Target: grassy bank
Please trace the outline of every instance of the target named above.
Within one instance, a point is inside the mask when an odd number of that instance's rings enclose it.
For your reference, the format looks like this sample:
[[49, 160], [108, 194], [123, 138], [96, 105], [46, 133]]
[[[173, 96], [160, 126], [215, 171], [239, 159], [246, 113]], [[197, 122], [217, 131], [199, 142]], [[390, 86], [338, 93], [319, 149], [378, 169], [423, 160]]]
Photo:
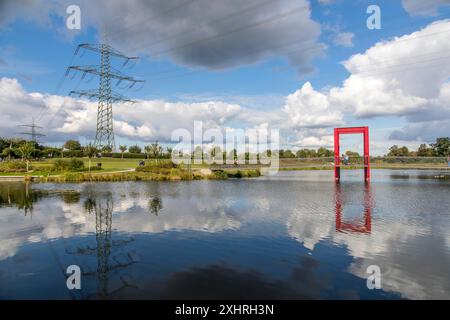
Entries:
[[[0, 177], [25, 176], [27, 180], [35, 176], [34, 180], [54, 182], [110, 181], [174, 181], [208, 179], [221, 179], [255, 177], [260, 176], [261, 173], [257, 166], [248, 166], [243, 165], [235, 167], [210, 167], [206, 164], [189, 166], [183, 165], [177, 166], [172, 163], [170, 159], [158, 160], [146, 160], [144, 168], [139, 166], [140, 159], [125, 159], [109, 158], [91, 159], [91, 173], [88, 169], [89, 158], [75, 158], [73, 159], [54, 159], [42, 161], [31, 161], [30, 166], [30, 171], [26, 173], [26, 164], [21, 161], [6, 162], [0, 163]], [[312, 160], [280, 159], [280, 171], [313, 170], [333, 170], [334, 166], [325, 159]], [[375, 161], [371, 164], [371, 169], [417, 169], [421, 170], [432, 169], [449, 169], [446, 163], [390, 163]], [[351, 164], [347, 166], [341, 166], [342, 170], [361, 169], [361, 166]]]
[[242, 178], [257, 177], [261, 175], [259, 170], [246, 170], [224, 171], [213, 171], [210, 173], [203, 173], [199, 171], [191, 171], [179, 169], [171, 169], [170, 171], [156, 172], [132, 172], [110, 173], [93, 174], [85, 173], [66, 173], [56, 176], [44, 176], [40, 177], [35, 181], [44, 182], [88, 182], [86, 181], [96, 182], [134, 181], [179, 181], [202, 180], [224, 180], [232, 178]]

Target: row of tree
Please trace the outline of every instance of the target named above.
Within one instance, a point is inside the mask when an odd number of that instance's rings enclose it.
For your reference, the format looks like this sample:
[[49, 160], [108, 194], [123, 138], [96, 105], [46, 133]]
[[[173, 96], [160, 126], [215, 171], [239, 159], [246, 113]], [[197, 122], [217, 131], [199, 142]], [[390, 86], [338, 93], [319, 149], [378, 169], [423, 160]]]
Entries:
[[[63, 148], [58, 148], [41, 145], [35, 142], [32, 142], [21, 139], [10, 139], [0, 138], [0, 158], [5, 159], [19, 158], [24, 160], [32, 158], [55, 157], [78, 157], [87, 156], [92, 157], [100, 154], [107, 155], [113, 151], [108, 148], [98, 149], [91, 144], [83, 147], [78, 140], [69, 140], [64, 143]], [[391, 157], [406, 157], [410, 156], [419, 157], [446, 157], [450, 156], [450, 137], [444, 137], [442, 138], [437, 138], [435, 143], [428, 145], [422, 143], [416, 151], [409, 150], [406, 146], [399, 147], [398, 145], [391, 146], [386, 156]], [[170, 158], [172, 153], [172, 148], [168, 147], [164, 149], [157, 141], [142, 148], [136, 144], [129, 147], [120, 144], [119, 148], [122, 158], [127, 154], [141, 155], [150, 158], [155, 158], [159, 159]], [[283, 149], [279, 150], [279, 158], [312, 158], [333, 157], [334, 153], [330, 150], [322, 147], [316, 150], [312, 149], [300, 149], [295, 152], [288, 149]], [[203, 157], [203, 152], [199, 146], [194, 151], [194, 155]], [[350, 157], [357, 157], [361, 156], [357, 152], [347, 151], [346, 154]], [[215, 153], [222, 152], [217, 146], [210, 151], [210, 155], [215, 156]], [[233, 149], [232, 156], [237, 158], [237, 152]], [[250, 154], [246, 153], [245, 158], [249, 158]], [[267, 150], [267, 155], [270, 156], [271, 152]], [[223, 157], [228, 157], [225, 153]]]
[[446, 157], [450, 156], [450, 137], [443, 137], [441, 138], [437, 138], [436, 142], [429, 145], [425, 144], [421, 144], [416, 151], [411, 151], [405, 146], [400, 147], [396, 145], [390, 146], [387, 156], [392, 157], [405, 157], [409, 156], [420, 157]]

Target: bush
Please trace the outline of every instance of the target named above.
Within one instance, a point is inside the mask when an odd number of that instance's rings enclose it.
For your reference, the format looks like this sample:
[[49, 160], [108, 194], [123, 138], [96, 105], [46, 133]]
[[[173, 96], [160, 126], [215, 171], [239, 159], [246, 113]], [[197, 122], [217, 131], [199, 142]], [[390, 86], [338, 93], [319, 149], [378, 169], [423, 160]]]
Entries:
[[84, 170], [84, 162], [79, 159], [73, 158], [69, 160], [67, 160], [59, 159], [55, 161], [53, 165], [53, 169], [56, 171], [80, 171]]
[[128, 149], [129, 153], [135, 153], [140, 154], [142, 150], [139, 146], [135, 145], [134, 146], [130, 146]]
[[161, 173], [166, 172], [166, 171], [174, 168], [178, 168], [178, 165], [175, 164], [171, 161], [155, 162], [157, 161], [147, 161], [145, 166], [140, 166], [136, 168], [137, 173], [138, 172], [144, 172]]
[[[22, 172], [26, 172], [27, 167], [26, 162], [18, 161], [10, 161], [6, 162], [1, 162], [0, 165], [0, 172], [9, 173]], [[29, 167], [30, 171], [32, 169], [31, 164]]]
[[63, 152], [64, 157], [83, 157], [84, 153], [83, 155], [83, 150], [67, 150]]
[[[144, 159], [146, 158], [145, 154], [139, 153], [130, 153], [128, 152], [123, 154], [123, 158], [132, 159]], [[113, 153], [112, 156], [114, 158], [122, 158], [122, 153]]]
[[225, 171], [221, 170], [215, 170], [214, 172], [213, 170], [214, 177], [217, 179], [226, 179], [228, 178], [228, 174]]

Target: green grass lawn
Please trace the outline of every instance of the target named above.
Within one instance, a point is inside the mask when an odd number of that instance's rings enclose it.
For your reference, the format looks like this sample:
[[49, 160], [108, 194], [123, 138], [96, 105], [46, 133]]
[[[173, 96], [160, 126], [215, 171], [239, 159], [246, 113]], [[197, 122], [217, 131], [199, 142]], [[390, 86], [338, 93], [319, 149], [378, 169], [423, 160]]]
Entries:
[[[92, 170], [92, 173], [100, 172], [105, 173], [125, 170], [134, 169], [138, 166], [140, 159], [126, 159], [104, 158], [92, 158], [91, 161], [91, 166], [92, 168], [96, 167], [97, 163], [102, 163], [102, 170]], [[44, 169], [48, 168], [52, 168], [53, 162], [57, 159], [49, 159], [44, 161], [32, 161], [31, 164], [33, 168], [32, 172], [27, 173], [23, 172], [13, 173], [4, 173], [0, 172], [0, 176], [15, 176], [32, 175], [36, 176], [41, 175], [47, 175], [49, 171]], [[88, 165], [88, 158], [80, 158], [84, 163], [87, 171]], [[51, 172], [51, 175], [56, 175], [60, 174], [60, 172]]]

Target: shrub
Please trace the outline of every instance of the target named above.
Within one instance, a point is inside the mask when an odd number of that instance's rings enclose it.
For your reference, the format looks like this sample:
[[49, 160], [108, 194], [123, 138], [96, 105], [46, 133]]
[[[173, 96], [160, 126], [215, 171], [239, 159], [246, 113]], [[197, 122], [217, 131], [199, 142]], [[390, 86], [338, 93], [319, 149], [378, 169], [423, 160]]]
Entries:
[[56, 171], [80, 171], [84, 170], [84, 162], [79, 159], [73, 158], [69, 160], [67, 160], [59, 159], [55, 161], [53, 165], [53, 169]]
[[83, 150], [65, 150], [63, 154], [65, 158], [66, 157], [82, 157], [83, 155]]
[[135, 145], [134, 146], [130, 146], [128, 149], [129, 153], [135, 153], [140, 154], [142, 150], [139, 146]]
[[[132, 159], [144, 159], [146, 158], [145, 154], [139, 153], [130, 153], [128, 152], [123, 154], [123, 158]], [[122, 158], [122, 154], [120, 153], [113, 153], [112, 156], [114, 158]]]
[[228, 177], [233, 178], [242, 178], [242, 176], [243, 176], [241, 171], [239, 170], [235, 171], [235, 170], [231, 171], [230, 171], [226, 174], [228, 174]]
[[[19, 161], [9, 161], [5, 162], [1, 162], [0, 165], [0, 172], [10, 173], [19, 172], [26, 172], [27, 166], [25, 162]], [[29, 169], [32, 169], [30, 165]]]
[[214, 177], [218, 179], [226, 179], [228, 178], [228, 174], [225, 171], [221, 170], [215, 170], [214, 172], [213, 170]]
[[140, 166], [136, 168], [136, 171], [141, 172], [145, 172], [160, 173], [167, 172], [168, 168], [170, 174], [170, 169], [177, 168], [179, 167], [171, 161], [166, 161], [157, 163], [153, 161], [148, 161], [145, 166]]

